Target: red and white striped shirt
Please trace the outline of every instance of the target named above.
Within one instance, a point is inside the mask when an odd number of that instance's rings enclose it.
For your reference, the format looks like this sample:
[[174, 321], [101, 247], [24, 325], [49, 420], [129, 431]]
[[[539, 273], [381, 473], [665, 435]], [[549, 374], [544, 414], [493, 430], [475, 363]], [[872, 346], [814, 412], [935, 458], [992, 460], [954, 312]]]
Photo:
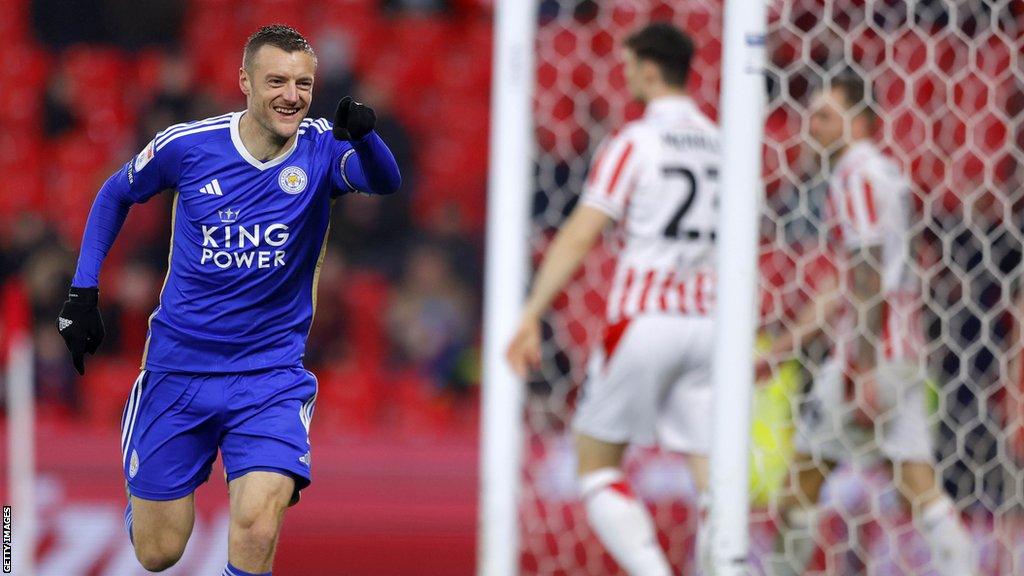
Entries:
[[[847, 249], [840, 252], [840, 270], [849, 270], [850, 262], [844, 260], [851, 251], [873, 246], [881, 247], [881, 278], [885, 302], [883, 329], [884, 358], [890, 360], [917, 360], [923, 346], [923, 327], [920, 314], [921, 296], [919, 280], [912, 270], [910, 251], [911, 225], [911, 193], [909, 184], [896, 164], [869, 141], [858, 141], [848, 148], [834, 168], [830, 177], [828, 197], [829, 217], [840, 245]], [[856, 327], [856, 313], [846, 309], [839, 326], [842, 333], [851, 334]]]
[[581, 201], [585, 204], [603, 211], [622, 224], [624, 239], [608, 300], [607, 317], [610, 324], [642, 314], [661, 313], [707, 315], [713, 311], [715, 290], [714, 260], [720, 150], [718, 129], [688, 97], [665, 97], [649, 102], [644, 117], [629, 124], [601, 146], [591, 166]]

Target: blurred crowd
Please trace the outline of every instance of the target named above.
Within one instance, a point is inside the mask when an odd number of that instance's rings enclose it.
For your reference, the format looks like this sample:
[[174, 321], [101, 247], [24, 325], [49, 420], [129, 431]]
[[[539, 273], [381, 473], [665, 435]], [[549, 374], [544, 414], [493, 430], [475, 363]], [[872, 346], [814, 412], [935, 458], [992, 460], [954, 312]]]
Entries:
[[[456, 126], [448, 115], [454, 108], [436, 103], [442, 91], [462, 107], [472, 97], [471, 119], [486, 119], [489, 50], [465, 51], [465, 42], [489, 46], [490, 14], [486, 3], [445, 0], [338, 1], [319, 4], [316, 10], [290, 0], [259, 2], [124, 2], [97, 0], [67, 4], [56, 0], [18, 0], [9, 18], [19, 18], [26, 31], [18, 49], [45, 68], [35, 81], [38, 113], [26, 119], [0, 119], [0, 155], [9, 167], [25, 146], [48, 158], [20, 166], [40, 188], [22, 198], [5, 191], [0, 232], [0, 349], [21, 328], [34, 336], [38, 406], [43, 414], [114, 424], [138, 364], [166, 269], [171, 193], [134, 207], [102, 271], [100, 295], [107, 336], [84, 378], [77, 376], [53, 323], [74, 273], [78, 246], [91, 200], [104, 180], [166, 126], [244, 108], [237, 86], [237, 69], [245, 37], [261, 24], [276, 20], [295, 26], [309, 37], [320, 60], [311, 116], [331, 118], [337, 100], [348, 94], [375, 107], [378, 131], [394, 153], [403, 174], [403, 190], [387, 198], [349, 194], [335, 204], [305, 364], [320, 378], [320, 403], [332, 404], [317, 412], [342, 429], [419, 427], [437, 431], [464, 424], [473, 427], [478, 370], [482, 245], [482, 210], [486, 177], [486, 143], [478, 138], [482, 126]], [[406, 45], [390, 42], [393, 34], [431, 37], [440, 51], [426, 56], [448, 63], [458, 61], [474, 80], [452, 91], [451, 67], [430, 67], [402, 53]], [[241, 16], [207, 47], [190, 41], [220, 14]], [[63, 161], [70, 148], [85, 166]], [[464, 42], [443, 41], [455, 34]]]

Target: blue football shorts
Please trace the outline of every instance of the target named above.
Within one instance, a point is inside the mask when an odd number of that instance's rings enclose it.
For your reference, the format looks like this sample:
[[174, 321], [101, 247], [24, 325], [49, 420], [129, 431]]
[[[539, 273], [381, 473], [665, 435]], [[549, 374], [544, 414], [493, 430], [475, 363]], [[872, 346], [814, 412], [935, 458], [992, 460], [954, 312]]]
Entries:
[[131, 494], [147, 500], [172, 500], [188, 495], [209, 478], [219, 448], [228, 482], [251, 471], [271, 471], [294, 477], [296, 494], [311, 483], [309, 429], [315, 406], [317, 382], [313, 374], [299, 366], [243, 373], [217, 374], [141, 372], [132, 388], [122, 416], [121, 439], [123, 470]]

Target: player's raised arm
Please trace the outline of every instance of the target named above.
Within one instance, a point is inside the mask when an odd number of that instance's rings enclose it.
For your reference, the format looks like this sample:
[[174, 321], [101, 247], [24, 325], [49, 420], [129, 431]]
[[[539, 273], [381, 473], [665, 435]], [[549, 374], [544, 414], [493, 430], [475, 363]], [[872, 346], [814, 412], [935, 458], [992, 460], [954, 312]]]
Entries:
[[396, 192], [401, 185], [401, 176], [395, 158], [388, 147], [374, 130], [376, 116], [373, 109], [346, 96], [338, 104], [332, 131], [335, 139], [349, 142], [352, 148], [345, 152], [342, 157], [338, 174], [342, 181], [338, 187], [343, 190], [377, 194], [390, 194]]
[[139, 154], [108, 178], [97, 194], [90, 212], [82, 239], [79, 258], [68, 297], [57, 318], [57, 328], [69, 348], [76, 371], [85, 375], [84, 354], [94, 354], [103, 340], [105, 332], [98, 306], [99, 275], [102, 264], [125, 220], [132, 204], [144, 202], [160, 191], [175, 185], [174, 179], [166, 176], [173, 171], [166, 170], [166, 164], [177, 161], [176, 154], [171, 148], [163, 148], [172, 137], [169, 129], [148, 144]]

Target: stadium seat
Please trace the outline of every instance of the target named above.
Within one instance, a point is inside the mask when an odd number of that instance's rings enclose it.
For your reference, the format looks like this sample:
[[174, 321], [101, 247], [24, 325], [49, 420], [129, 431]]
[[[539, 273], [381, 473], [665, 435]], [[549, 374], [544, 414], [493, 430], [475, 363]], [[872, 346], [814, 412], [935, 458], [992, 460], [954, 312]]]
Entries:
[[330, 365], [317, 370], [318, 386], [317, 408], [313, 419], [317, 428], [332, 434], [343, 433], [360, 435], [372, 433], [379, 425], [379, 414], [382, 388], [385, 384], [376, 367], [364, 367], [355, 362], [346, 362], [339, 365]]
[[0, 169], [5, 175], [4, 193], [0, 195], [0, 214], [9, 217], [25, 211], [41, 211], [45, 205], [43, 190], [42, 166], [44, 157], [42, 141], [35, 134], [26, 130], [1, 130], [0, 135]]
[[81, 378], [81, 394], [84, 404], [83, 409], [86, 421], [99, 427], [108, 428], [119, 424], [126, 399], [134, 381], [139, 374], [138, 358], [133, 356], [129, 358], [120, 358], [102, 357], [90, 358], [86, 375]]

